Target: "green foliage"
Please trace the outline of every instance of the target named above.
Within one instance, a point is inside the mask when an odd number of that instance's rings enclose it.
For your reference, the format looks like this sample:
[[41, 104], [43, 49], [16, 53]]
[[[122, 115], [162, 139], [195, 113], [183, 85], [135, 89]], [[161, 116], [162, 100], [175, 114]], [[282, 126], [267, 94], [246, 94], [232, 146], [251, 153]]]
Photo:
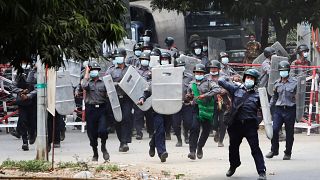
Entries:
[[22, 161], [15, 161], [8, 159], [2, 162], [4, 163], [1, 164], [1, 168], [10, 168], [10, 169], [14, 168], [18, 169], [22, 171], [29, 172], [38, 172], [49, 171], [51, 167], [51, 165], [49, 162], [45, 161], [34, 160]]
[[112, 172], [116, 171], [120, 171], [120, 167], [117, 165], [101, 165], [95, 168], [97, 169], [94, 169], [98, 172], [105, 171], [112, 171]]
[[186, 175], [184, 174], [180, 174], [182, 173], [175, 175], [176, 180], [177, 179], [180, 179], [184, 177]]
[[11, 62], [17, 68], [22, 60], [31, 62], [35, 55], [39, 54], [43, 62], [49, 66], [61, 66], [63, 54], [68, 58], [73, 58], [77, 60], [85, 60], [91, 57], [98, 57], [102, 41], [106, 39], [108, 44], [117, 43], [124, 37], [126, 33], [123, 27], [123, 14], [127, 11], [121, 0], [44, 0], [39, 1], [29, 0], [9, 0], [11, 1], [0, 0], [0, 62]]

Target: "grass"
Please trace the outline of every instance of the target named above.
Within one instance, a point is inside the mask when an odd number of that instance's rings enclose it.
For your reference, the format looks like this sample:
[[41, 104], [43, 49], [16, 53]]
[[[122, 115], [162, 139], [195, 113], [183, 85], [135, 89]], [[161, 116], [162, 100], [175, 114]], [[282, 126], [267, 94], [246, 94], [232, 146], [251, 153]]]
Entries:
[[95, 170], [98, 172], [105, 171], [112, 171], [112, 172], [116, 171], [120, 171], [120, 167], [117, 165], [99, 165], [101, 166], [97, 166]]
[[22, 170], [20, 171], [31, 172], [41, 172], [48, 171], [51, 169], [51, 165], [50, 163], [46, 161], [34, 160], [30, 160], [24, 161], [26, 160], [20, 161], [15, 161], [8, 159], [4, 161], [3, 162], [0, 167], [2, 168], [17, 169]]

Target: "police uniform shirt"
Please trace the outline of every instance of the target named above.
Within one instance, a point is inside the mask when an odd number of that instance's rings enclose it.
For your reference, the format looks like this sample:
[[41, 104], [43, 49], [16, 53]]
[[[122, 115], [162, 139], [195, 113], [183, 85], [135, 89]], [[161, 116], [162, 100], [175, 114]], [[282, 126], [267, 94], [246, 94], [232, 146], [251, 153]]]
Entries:
[[196, 80], [192, 80], [189, 84], [188, 90], [187, 91], [189, 94], [193, 94], [192, 88], [192, 84], [195, 83], [197, 84], [197, 88], [200, 94], [201, 95], [205, 95], [205, 98], [203, 99], [205, 102], [209, 102], [214, 95], [220, 93], [221, 91], [221, 89], [218, 84], [212, 82], [206, 78], [205, 77], [202, 81], [198, 82]]
[[149, 67], [147, 67], [141, 66], [140, 68], [136, 68], [137, 72], [147, 81], [151, 81], [151, 71]]
[[[122, 69], [119, 67], [114, 68], [110, 73], [111, 76], [113, 80], [113, 82], [119, 83], [122, 79], [126, 73], [128, 69], [128, 66], [124, 65], [126, 66]], [[126, 94], [117, 84], [116, 86], [116, 90], [119, 97], [122, 97], [126, 95]]]
[[296, 102], [295, 101], [295, 97], [297, 89], [297, 82], [294, 78], [290, 77], [289, 77], [287, 81], [288, 82], [283, 83], [280, 79], [275, 82], [274, 89], [274, 94], [271, 100], [271, 105], [282, 106], [288, 106], [292, 107], [295, 106]]
[[100, 78], [96, 81], [92, 80], [93, 79], [89, 80], [85, 78], [82, 80], [82, 84], [81, 84], [83, 89], [86, 90], [85, 103], [88, 104], [102, 104], [107, 102], [107, 92], [104, 83]]
[[260, 82], [259, 86], [262, 87], [267, 87], [268, 82], [269, 78], [269, 75], [271, 71], [271, 60], [267, 58], [268, 59], [265, 59], [261, 66], [261, 75]]

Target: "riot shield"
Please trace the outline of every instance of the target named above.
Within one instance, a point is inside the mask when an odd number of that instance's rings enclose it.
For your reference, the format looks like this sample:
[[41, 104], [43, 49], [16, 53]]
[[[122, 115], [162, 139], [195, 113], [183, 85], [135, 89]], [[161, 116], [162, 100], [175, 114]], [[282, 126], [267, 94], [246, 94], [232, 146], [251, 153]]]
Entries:
[[189, 73], [193, 73], [193, 72], [195, 65], [201, 63], [201, 60], [193, 57], [182, 55], [178, 58], [180, 59], [184, 59], [186, 64], [185, 67], [186, 71]]
[[183, 75], [184, 67], [157, 67], [152, 69], [152, 106], [154, 110], [158, 113], [163, 114], [173, 114], [179, 112], [182, 107], [182, 101]]
[[108, 75], [103, 77], [103, 81], [105, 85], [109, 99], [111, 105], [115, 120], [119, 122], [122, 121], [122, 113], [121, 108], [118, 97], [114, 83], [112, 79], [111, 75]]
[[161, 65], [160, 64], [159, 61], [160, 57], [158, 56], [150, 56], [149, 68], [150, 66], [151, 68], [157, 66]]
[[[119, 85], [122, 89], [135, 103], [139, 101], [140, 97], [142, 96], [144, 91], [148, 85], [146, 80], [131, 66], [130, 65], [126, 73], [120, 82]], [[151, 108], [151, 97], [147, 98], [149, 99], [146, 99], [144, 104], [139, 106], [138, 106], [142, 111], [146, 111]]]
[[268, 86], [267, 90], [269, 95], [272, 96], [273, 94], [273, 90], [275, 81], [280, 78], [280, 75], [278, 70], [278, 66], [280, 62], [286, 60], [284, 61], [288, 61], [288, 59], [287, 57], [277, 56], [272, 56], [271, 63], [271, 71], [269, 75]]
[[73, 87], [74, 87], [78, 86], [80, 82], [81, 70], [81, 65], [80, 63], [73, 60], [65, 60], [64, 62], [66, 69], [66, 70], [70, 72], [70, 79]]
[[258, 88], [258, 89], [260, 100], [262, 110], [263, 118], [265, 129], [266, 134], [268, 138], [269, 139], [271, 140], [273, 136], [273, 129], [272, 122], [272, 118], [270, 110], [268, 97], [267, 92], [265, 87], [260, 87], [262, 88]]
[[55, 104], [57, 112], [62, 115], [69, 115], [73, 113], [76, 106], [75, 107], [75, 102], [72, 84], [70, 80], [70, 72], [68, 71], [57, 71], [56, 76], [56, 96], [55, 100], [56, 100]]
[[[288, 53], [287, 52], [279, 42], [278, 41], [276, 42], [272, 45], [270, 46], [273, 47], [276, 51], [276, 53], [278, 56], [289, 57]], [[254, 60], [252, 64], [262, 64], [266, 58], [264, 55], [264, 53], [262, 53], [255, 59]], [[257, 70], [261, 71], [261, 67], [255, 67]]]
[[303, 117], [304, 113], [305, 102], [306, 90], [306, 76], [300, 76], [298, 77], [297, 78], [297, 84], [296, 107], [296, 119], [299, 123]]
[[218, 59], [219, 59], [219, 53], [223, 51], [226, 51], [226, 44], [224, 40], [217, 38], [212, 37], [208, 37], [208, 56], [209, 60]]

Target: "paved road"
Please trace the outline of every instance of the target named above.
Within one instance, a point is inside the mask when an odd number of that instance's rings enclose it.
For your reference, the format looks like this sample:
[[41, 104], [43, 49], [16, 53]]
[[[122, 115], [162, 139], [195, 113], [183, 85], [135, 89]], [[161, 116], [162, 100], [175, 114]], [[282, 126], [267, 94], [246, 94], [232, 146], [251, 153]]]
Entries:
[[[163, 170], [172, 174], [184, 174], [191, 179], [226, 179], [247, 180], [256, 179], [257, 176], [253, 159], [251, 155], [248, 143], [244, 140], [241, 146], [241, 156], [242, 164], [232, 178], [226, 178], [225, 173], [229, 166], [228, 161], [228, 137], [226, 137], [225, 143], [225, 147], [218, 148], [212, 137], [209, 138], [204, 150], [204, 159], [192, 161], [187, 158], [188, 150], [188, 146], [184, 145], [178, 148], [174, 146], [176, 142], [174, 135], [172, 140], [167, 142], [167, 149], [169, 156], [166, 163], [161, 163], [158, 158], [150, 158], [148, 155], [148, 143], [149, 139], [145, 138], [140, 141], [133, 139], [133, 143], [129, 145], [131, 150], [127, 153], [122, 153], [118, 152], [119, 144], [115, 134], [111, 134], [107, 143], [107, 147], [111, 157], [111, 162], [128, 165], [132, 165], [142, 170], [160, 171]], [[296, 180], [307, 180], [320, 179], [319, 175], [320, 165], [320, 135], [312, 134], [309, 137], [304, 134], [297, 134], [295, 137], [294, 149], [291, 161], [282, 161], [283, 153], [271, 160], [266, 159], [267, 173], [269, 179], [281, 180], [285, 179]], [[82, 160], [87, 160], [91, 159], [91, 150], [86, 133], [82, 133], [77, 130], [68, 129], [65, 141], [62, 142], [60, 149], [56, 149], [56, 161], [75, 161], [75, 156]], [[30, 151], [26, 152], [21, 150], [22, 141], [17, 139], [1, 131], [0, 136], [0, 162], [8, 158], [15, 160], [29, 160], [35, 158], [35, 146], [30, 146]], [[261, 131], [260, 136], [261, 149], [265, 155], [270, 150], [270, 142]], [[284, 150], [285, 142], [280, 143], [280, 151]], [[103, 162], [101, 157], [99, 163]]]

